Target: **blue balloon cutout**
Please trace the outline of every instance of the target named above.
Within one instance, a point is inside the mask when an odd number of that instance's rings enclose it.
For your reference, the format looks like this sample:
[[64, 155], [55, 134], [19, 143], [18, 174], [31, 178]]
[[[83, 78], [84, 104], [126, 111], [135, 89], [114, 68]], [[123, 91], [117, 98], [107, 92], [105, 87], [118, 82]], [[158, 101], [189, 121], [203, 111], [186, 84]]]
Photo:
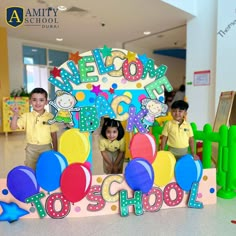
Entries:
[[8, 203], [1, 201], [0, 200], [0, 205], [2, 208], [2, 214], [0, 216], [0, 221], [9, 221], [7, 222], [11, 223], [17, 220], [21, 217], [25, 215], [29, 214], [29, 212], [19, 207], [16, 203], [12, 202], [13, 203]]
[[153, 185], [154, 181], [154, 173], [152, 165], [146, 160], [142, 158], [135, 158], [129, 162], [125, 169], [125, 173], [124, 174], [126, 181], [130, 188], [134, 191], [140, 191], [143, 193], [148, 193], [151, 189]]
[[202, 162], [199, 160], [195, 160], [195, 163], [197, 170], [198, 175], [197, 178], [196, 182], [199, 182], [201, 179], [203, 173], [203, 169]]
[[25, 166], [18, 166], [14, 168], [8, 173], [7, 180], [7, 186], [12, 195], [18, 200], [25, 203], [25, 199], [34, 195], [38, 193], [40, 188], [36, 180], [35, 174], [34, 170], [29, 167]]
[[175, 177], [176, 181], [181, 188], [182, 189], [187, 192], [191, 190], [192, 185], [194, 182], [198, 182], [201, 178], [202, 172], [202, 164], [201, 166], [198, 162], [194, 161], [193, 157], [189, 154], [182, 156], [176, 163], [175, 168]]
[[41, 187], [45, 190], [49, 192], [53, 191], [60, 187], [60, 181], [61, 175], [64, 170], [68, 165], [68, 163], [66, 159], [61, 153], [52, 150], [48, 151], [47, 151], [40, 154], [38, 161], [36, 165], [36, 177], [37, 181]]

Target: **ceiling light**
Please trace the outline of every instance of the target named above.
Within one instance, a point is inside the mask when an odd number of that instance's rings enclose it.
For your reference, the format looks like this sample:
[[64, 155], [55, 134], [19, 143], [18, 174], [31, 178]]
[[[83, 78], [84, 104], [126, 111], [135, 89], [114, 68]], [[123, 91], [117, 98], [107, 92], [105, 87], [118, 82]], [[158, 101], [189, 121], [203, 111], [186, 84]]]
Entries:
[[145, 35], [148, 35], [152, 33], [150, 31], [146, 31], [142, 33]]
[[56, 38], [56, 40], [60, 42], [63, 41], [63, 38]]
[[32, 49], [32, 52], [37, 52], [39, 50], [35, 49]]
[[66, 11], [67, 9], [68, 8], [62, 5], [60, 6], [58, 6], [58, 10], [62, 11]]

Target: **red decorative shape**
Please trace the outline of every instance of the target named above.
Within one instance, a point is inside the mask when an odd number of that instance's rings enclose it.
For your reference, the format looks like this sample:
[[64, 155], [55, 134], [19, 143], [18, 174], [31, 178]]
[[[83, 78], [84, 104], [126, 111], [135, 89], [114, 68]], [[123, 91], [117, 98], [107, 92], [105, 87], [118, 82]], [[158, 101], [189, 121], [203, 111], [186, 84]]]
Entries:
[[64, 197], [69, 201], [73, 203], [77, 202], [83, 199], [88, 193], [90, 189], [91, 185], [92, 175], [90, 170], [86, 165], [78, 163], [74, 163], [70, 165], [63, 171], [61, 178], [60, 185], [61, 183], [61, 190]]
[[114, 94], [114, 89], [112, 88], [109, 89], [110, 94]]
[[[45, 206], [47, 213], [50, 217], [55, 219], [59, 219], [63, 218], [69, 214], [71, 208], [70, 206], [70, 202], [66, 199], [64, 197], [61, 193], [53, 193], [48, 197], [46, 201]], [[55, 206], [56, 201], [57, 201], [59, 200], [61, 204], [60, 203], [61, 209], [59, 210], [57, 210]]]
[[50, 74], [53, 75], [54, 78], [59, 77], [60, 77], [60, 72], [61, 70], [55, 67], [54, 66], [53, 70], [50, 71]]
[[155, 160], [157, 153], [155, 140], [154, 136], [149, 133], [141, 134], [143, 133], [136, 133], [132, 138], [130, 144], [130, 148], [131, 156], [133, 159], [136, 158], [142, 158], [148, 161], [149, 163], [153, 163], [154, 159]]

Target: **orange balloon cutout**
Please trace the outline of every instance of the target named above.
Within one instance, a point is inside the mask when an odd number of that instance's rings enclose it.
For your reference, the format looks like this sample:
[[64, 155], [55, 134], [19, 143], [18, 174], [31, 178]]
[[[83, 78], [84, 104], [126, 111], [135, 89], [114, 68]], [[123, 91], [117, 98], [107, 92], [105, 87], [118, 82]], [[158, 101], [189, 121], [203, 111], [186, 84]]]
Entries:
[[77, 162], [82, 163], [84, 163], [87, 159], [90, 152], [90, 148], [89, 133], [87, 132], [81, 132], [77, 129], [69, 129], [62, 134], [59, 140], [59, 152], [63, 154], [67, 160], [69, 164]]
[[137, 158], [142, 158], [148, 161], [149, 161], [150, 165], [155, 160], [157, 152], [156, 147], [155, 139], [154, 136], [149, 133], [141, 134], [143, 133], [136, 133], [132, 138], [130, 142], [130, 149], [131, 157], [132, 159]]
[[160, 186], [158, 187], [166, 186], [174, 177], [174, 172], [176, 161], [176, 160], [174, 156], [171, 152], [167, 151], [159, 151], [157, 154], [155, 161], [152, 164], [154, 172], [154, 177], [155, 175], [154, 181], [155, 185]]

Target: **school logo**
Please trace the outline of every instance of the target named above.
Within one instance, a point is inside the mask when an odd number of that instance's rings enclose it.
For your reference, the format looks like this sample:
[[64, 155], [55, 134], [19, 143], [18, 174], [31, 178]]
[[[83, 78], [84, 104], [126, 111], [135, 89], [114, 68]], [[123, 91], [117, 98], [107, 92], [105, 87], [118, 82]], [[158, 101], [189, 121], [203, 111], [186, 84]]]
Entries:
[[6, 22], [11, 26], [16, 28], [17, 27], [24, 23], [24, 9], [21, 7], [9, 7], [7, 8], [6, 9]]

